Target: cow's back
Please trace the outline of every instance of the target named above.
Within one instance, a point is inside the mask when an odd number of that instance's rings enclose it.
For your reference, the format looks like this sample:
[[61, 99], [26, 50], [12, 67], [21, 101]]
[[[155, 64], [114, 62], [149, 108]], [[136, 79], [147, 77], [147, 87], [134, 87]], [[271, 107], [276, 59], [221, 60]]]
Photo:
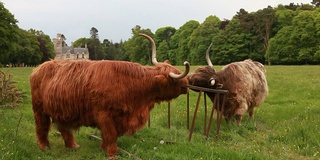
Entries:
[[244, 101], [248, 103], [249, 106], [258, 106], [263, 102], [265, 97], [268, 93], [268, 89], [265, 70], [262, 64], [258, 62], [254, 62], [250, 60], [244, 60], [246, 61], [237, 62], [227, 65], [223, 68], [224, 72], [228, 74], [224, 85], [231, 95], [236, 95], [235, 99], [240, 102]]

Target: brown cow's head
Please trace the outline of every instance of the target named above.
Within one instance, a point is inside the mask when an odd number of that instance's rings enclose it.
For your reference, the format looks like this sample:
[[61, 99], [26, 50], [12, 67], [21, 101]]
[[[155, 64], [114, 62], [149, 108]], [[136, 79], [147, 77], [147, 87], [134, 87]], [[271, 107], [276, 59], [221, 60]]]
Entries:
[[188, 81], [186, 77], [189, 72], [190, 68], [190, 64], [186, 61], [184, 62], [185, 70], [186, 71], [182, 72], [176, 68], [172, 66], [168, 60], [164, 62], [158, 62], [156, 58], [156, 47], [154, 42], [152, 38], [145, 34], [139, 34], [142, 36], [146, 38], [151, 42], [152, 48], [152, 63], [155, 65], [153, 69], [157, 71], [157, 75], [155, 76], [155, 80], [158, 85], [153, 89], [157, 92], [156, 94], [157, 100], [161, 101], [166, 100], [164, 101], [169, 101], [177, 97], [181, 94], [186, 94], [188, 89], [188, 88], [182, 86], [188, 84]]
[[222, 86], [222, 84], [218, 81], [220, 81], [218, 75], [217, 75], [215, 70], [210, 59], [209, 54], [211, 47], [212, 43], [208, 48], [206, 54], [206, 60], [208, 64], [208, 66], [200, 68], [199, 68], [192, 74], [187, 77], [190, 85], [193, 85], [202, 87], [215, 89], [216, 88], [221, 88]]

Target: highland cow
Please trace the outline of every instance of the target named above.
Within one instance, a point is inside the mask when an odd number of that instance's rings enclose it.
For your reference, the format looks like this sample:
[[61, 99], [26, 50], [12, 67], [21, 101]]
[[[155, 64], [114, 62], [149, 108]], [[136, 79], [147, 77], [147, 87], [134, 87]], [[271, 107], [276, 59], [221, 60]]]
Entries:
[[[215, 71], [215, 70], [209, 57], [209, 53], [211, 48], [211, 44], [206, 53], [206, 59], [209, 66], [199, 68], [192, 74], [187, 77], [190, 85], [192, 85], [214, 89], [223, 89], [228, 90], [228, 93], [223, 114], [228, 122], [234, 116], [239, 126], [241, 123], [242, 117], [247, 111], [252, 119], [254, 116], [254, 108], [262, 104], [264, 100], [268, 93], [268, 87], [266, 77], [266, 71], [264, 67], [261, 63], [248, 59], [243, 61], [231, 63], [225, 66], [219, 71]], [[207, 94], [211, 101], [213, 101], [216, 94], [208, 92]]]
[[51, 125], [51, 121], [54, 122], [58, 130], [61, 134], [67, 148], [76, 148], [80, 146], [75, 142], [72, 131], [83, 126], [97, 127], [101, 131], [102, 141], [101, 147], [111, 159], [117, 156], [118, 148], [116, 142], [118, 137], [127, 134], [131, 135], [144, 126], [148, 119], [150, 114], [150, 110], [154, 108], [155, 103], [159, 103], [163, 101], [169, 101], [177, 97], [181, 94], [187, 93], [188, 88], [180, 86], [189, 84], [186, 76], [189, 71], [189, 62], [184, 62], [185, 70], [183, 73], [179, 70], [166, 62], [157, 62], [156, 57], [156, 47], [152, 38], [144, 34], [140, 34], [151, 42], [152, 48], [152, 61], [155, 66], [143, 66], [137, 63], [122, 61], [116, 61], [106, 60], [102, 61], [80, 60], [53, 60], [43, 63], [34, 70], [30, 78], [32, 100], [38, 145], [41, 150], [49, 147], [48, 133]]

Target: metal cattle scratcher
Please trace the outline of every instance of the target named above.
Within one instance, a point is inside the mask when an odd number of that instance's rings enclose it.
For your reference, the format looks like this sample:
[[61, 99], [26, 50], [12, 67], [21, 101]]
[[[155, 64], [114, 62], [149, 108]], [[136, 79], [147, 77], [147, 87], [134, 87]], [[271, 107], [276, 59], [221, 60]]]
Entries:
[[[221, 121], [224, 110], [225, 102], [228, 91], [226, 90], [216, 89], [212, 89], [201, 87], [189, 85], [185, 86], [187, 87], [198, 92], [198, 97], [196, 105], [194, 112], [194, 116], [193, 116], [191, 128], [189, 128], [189, 111], [190, 109], [189, 104], [190, 106], [189, 99], [189, 91], [187, 94], [187, 128], [189, 131], [189, 136], [188, 140], [190, 141], [192, 137], [194, 127], [197, 114], [199, 106], [202, 93], [203, 92], [205, 92], [204, 99], [204, 133], [207, 139], [209, 135], [210, 129], [212, 122], [214, 110], [216, 107], [217, 113], [217, 125], [215, 138], [218, 139], [220, 128]], [[215, 94], [215, 96], [209, 120], [208, 125], [207, 124], [207, 113], [206, 96], [206, 92], [216, 93]], [[220, 103], [220, 98], [222, 95], [222, 103]]]
[[[189, 91], [187, 93], [187, 128], [189, 131], [189, 136], [188, 140], [190, 141], [192, 137], [193, 131], [198, 110], [202, 93], [203, 91], [204, 93], [204, 134], [206, 138], [207, 139], [209, 135], [210, 129], [212, 123], [213, 115], [215, 108], [217, 111], [217, 125], [215, 138], [218, 139], [220, 128], [221, 121], [224, 109], [226, 96], [229, 92], [227, 90], [217, 89], [212, 89], [201, 87], [189, 85], [185, 85], [182, 87], [187, 87], [198, 92], [198, 97], [192, 121], [191, 129], [189, 126], [190, 122], [189, 123], [190, 112]], [[211, 113], [210, 115], [209, 124], [207, 126], [207, 109], [206, 96], [206, 92], [216, 93], [212, 107]], [[168, 127], [170, 130], [170, 102], [168, 102]], [[222, 103], [220, 103], [220, 98], [222, 95]], [[150, 128], [150, 120], [149, 118], [148, 125]]]

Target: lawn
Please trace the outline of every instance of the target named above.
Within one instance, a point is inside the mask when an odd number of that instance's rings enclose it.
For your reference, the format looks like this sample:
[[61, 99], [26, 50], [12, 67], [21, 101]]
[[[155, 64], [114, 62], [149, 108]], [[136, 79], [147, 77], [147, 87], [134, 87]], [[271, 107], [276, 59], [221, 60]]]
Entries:
[[[181, 160], [186, 159], [273, 159], [320, 159], [320, 66], [266, 66], [268, 83], [270, 92], [264, 104], [257, 108], [255, 112], [255, 120], [251, 120], [245, 115], [240, 127], [234, 123], [228, 124], [223, 120], [221, 126], [219, 139], [215, 141], [214, 134], [216, 127], [216, 116], [212, 124], [210, 134], [207, 140], [203, 134], [203, 120], [204, 112], [202, 99], [199, 109], [192, 139], [188, 141], [189, 132], [187, 128], [186, 113], [186, 95], [182, 95], [171, 102], [171, 126], [169, 130], [167, 124], [168, 118], [167, 103], [158, 104], [152, 111], [150, 127], [146, 126], [133, 135], [120, 137], [117, 142], [120, 149], [117, 159], [177, 159]], [[55, 127], [49, 132], [50, 149], [41, 152], [37, 147], [30, 92], [29, 77], [33, 68], [0, 68], [3, 72], [14, 74], [13, 80], [17, 82], [16, 86], [25, 92], [24, 101], [19, 107], [11, 108], [0, 106], [0, 159], [6, 160], [19, 159], [46, 159], [51, 160], [62, 159], [66, 160], [83, 159], [106, 159], [105, 154], [100, 148], [100, 140], [89, 136], [90, 133], [99, 136], [100, 132], [96, 129], [84, 127], [74, 133], [80, 148], [73, 150], [65, 148], [62, 138], [56, 132]], [[190, 102], [191, 112], [192, 116], [198, 94], [190, 90]], [[207, 99], [209, 109], [212, 103]], [[195, 70], [196, 66], [190, 69]], [[161, 145], [161, 141], [166, 142]], [[221, 65], [216, 67], [220, 69]]]

